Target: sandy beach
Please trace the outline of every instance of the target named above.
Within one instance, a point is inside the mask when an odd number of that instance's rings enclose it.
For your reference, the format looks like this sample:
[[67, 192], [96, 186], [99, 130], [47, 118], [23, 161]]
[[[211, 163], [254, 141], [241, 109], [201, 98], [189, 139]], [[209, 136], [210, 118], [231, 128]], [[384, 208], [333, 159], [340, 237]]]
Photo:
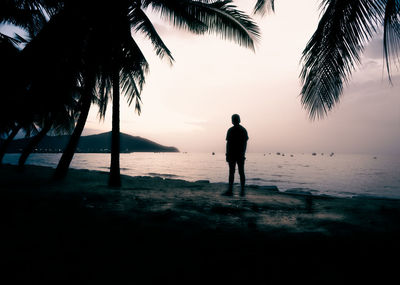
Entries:
[[220, 196], [226, 189], [226, 184], [216, 184], [205, 181], [190, 182], [170, 179], [122, 176], [123, 188], [111, 189], [107, 187], [108, 174], [104, 172], [71, 169], [65, 182], [56, 182], [51, 179], [54, 169], [36, 166], [27, 166], [24, 172], [18, 172], [15, 166], [5, 165], [0, 168], [1, 222], [1, 257], [2, 279], [11, 278], [10, 284], [188, 284], [274, 284], [281, 282], [296, 284], [335, 284], [349, 282], [362, 282], [374, 280], [383, 285], [396, 276], [400, 244], [400, 200], [364, 198], [339, 198], [283, 193], [272, 187], [249, 186], [245, 197], [240, 197], [237, 188], [233, 197]]

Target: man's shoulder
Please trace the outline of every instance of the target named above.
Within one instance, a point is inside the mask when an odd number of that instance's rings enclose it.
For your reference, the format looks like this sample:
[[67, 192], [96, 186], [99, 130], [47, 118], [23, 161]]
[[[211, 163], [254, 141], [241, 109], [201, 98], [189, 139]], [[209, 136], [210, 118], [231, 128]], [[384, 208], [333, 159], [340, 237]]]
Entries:
[[233, 132], [236, 133], [246, 133], [247, 135], [247, 130], [241, 125], [235, 125], [237, 126], [233, 126], [229, 128], [227, 132], [228, 134]]
[[246, 128], [245, 128], [241, 125], [239, 125], [239, 127], [242, 132], [247, 134], [247, 132]]
[[234, 131], [235, 130], [235, 126], [233, 126], [229, 128], [227, 132], [228, 133], [230, 133]]
[[248, 135], [247, 131], [244, 127], [240, 125], [241, 129], [242, 135], [247, 141], [248, 139]]

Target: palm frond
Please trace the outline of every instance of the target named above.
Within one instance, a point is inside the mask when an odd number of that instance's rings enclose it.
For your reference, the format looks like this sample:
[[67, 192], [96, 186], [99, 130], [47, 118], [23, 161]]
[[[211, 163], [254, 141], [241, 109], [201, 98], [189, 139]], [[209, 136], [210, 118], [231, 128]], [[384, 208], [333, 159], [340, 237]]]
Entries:
[[257, 1], [254, 7], [253, 12], [255, 14], [265, 15], [268, 12], [273, 11], [274, 13], [275, 9], [274, 0], [257, 0]]
[[250, 48], [254, 50], [254, 43], [259, 39], [260, 35], [259, 28], [256, 23], [251, 20], [251, 18], [241, 11], [238, 10], [236, 6], [231, 4], [231, 0], [225, 1], [217, 1], [210, 3], [203, 3], [199, 1], [193, 1], [193, 5], [191, 11], [199, 20], [206, 24], [210, 33], [219, 34], [224, 39], [230, 39], [242, 46]]
[[30, 35], [36, 35], [47, 21], [41, 10], [37, 7], [31, 7], [19, 6], [11, 2], [15, 1], [5, 1], [1, 6], [0, 12], [0, 23], [11, 24], [19, 27], [26, 30]]
[[109, 100], [109, 96], [112, 92], [112, 83], [109, 75], [107, 74], [103, 74], [100, 70], [97, 75], [96, 86], [97, 87], [93, 90], [96, 91], [93, 93], [97, 96], [93, 96], [93, 98], [94, 102], [98, 105], [99, 109], [99, 116], [102, 121], [105, 117], [105, 114], [107, 109], [107, 105]]
[[207, 26], [202, 22], [188, 12], [190, 2], [195, 2], [190, 0], [142, 0], [142, 6], [145, 10], [149, 6], [154, 12], [159, 13], [161, 18], [171, 23], [176, 27], [182, 29], [187, 30], [193, 33], [200, 34], [204, 34], [207, 30]]
[[17, 34], [14, 34], [14, 37], [11, 37], [7, 35], [0, 33], [0, 50], [2, 54], [2, 55], [6, 54], [11, 51], [16, 54], [18, 53], [18, 45], [22, 43], [26, 43], [26, 39], [25, 39]]
[[398, 61], [399, 56], [400, 42], [400, 2], [397, 0], [387, 0], [384, 19], [384, 38], [383, 42], [384, 48], [384, 53], [389, 80], [391, 83], [391, 79], [390, 66], [392, 62]]
[[[136, 98], [140, 98], [141, 91], [145, 82], [145, 77], [149, 70], [149, 66], [144, 56], [139, 47], [130, 35], [130, 30], [125, 30], [125, 33], [121, 33], [120, 36], [119, 72], [120, 84], [122, 91], [127, 99], [128, 103], [131, 104]], [[111, 77], [112, 62], [109, 62], [110, 58], [106, 53], [104, 59], [104, 61], [97, 65], [98, 69], [96, 71], [97, 76], [96, 99], [99, 109], [100, 120], [104, 118], [107, 108], [108, 101], [111, 99], [112, 89], [113, 87]], [[137, 109], [138, 113], [141, 109]]]
[[149, 70], [149, 66], [147, 61], [136, 42], [131, 37], [127, 35], [123, 44], [123, 63], [121, 66], [120, 79], [120, 83], [122, 87], [122, 91], [127, 99], [129, 106], [135, 98], [136, 101], [135, 108], [140, 115], [140, 103], [141, 101], [140, 96], [143, 86], [145, 82], [145, 77]]
[[323, 14], [316, 31], [311, 38], [303, 52], [302, 59], [303, 67], [301, 71], [300, 76], [303, 86], [301, 92], [301, 102], [303, 106], [308, 112], [311, 119], [324, 117], [339, 101], [343, 90], [343, 86], [349, 79], [353, 70], [360, 62], [360, 55], [363, 50], [364, 46], [370, 39], [372, 35], [376, 30], [376, 26], [383, 18], [385, 5], [385, 1], [353, 0], [338, 0], [334, 1], [328, 0], [324, 0], [322, 4]]
[[150, 20], [141, 8], [136, 6], [128, 16], [130, 19], [131, 24], [133, 24], [136, 32], [141, 32], [146, 35], [146, 36], [152, 43], [154, 48], [157, 55], [162, 59], [163, 59], [165, 56], [171, 65], [174, 60], [170, 51], [164, 43], [157, 32]]
[[[196, 33], [202, 33], [207, 32], [220, 35], [224, 39], [230, 39], [243, 46], [254, 49], [254, 43], [260, 36], [260, 32], [258, 27], [252, 19], [233, 5], [231, 0], [220, 1], [204, 0], [200, 1], [184, 0], [144, 0], [144, 5], [151, 4], [153, 8], [160, 11], [162, 16], [168, 16], [172, 23], [180, 28], [185, 28], [186, 23], [185, 19], [193, 19], [195, 24], [202, 28], [199, 30], [189, 30]], [[199, 26], [197, 23], [201, 23]]]

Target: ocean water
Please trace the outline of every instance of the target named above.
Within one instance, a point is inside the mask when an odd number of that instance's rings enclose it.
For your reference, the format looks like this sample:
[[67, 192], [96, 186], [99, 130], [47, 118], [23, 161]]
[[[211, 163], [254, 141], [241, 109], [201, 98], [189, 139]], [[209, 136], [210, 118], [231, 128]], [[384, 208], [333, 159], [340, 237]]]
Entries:
[[[248, 153], [245, 166], [247, 185], [269, 186], [276, 185], [280, 191], [303, 192], [309, 192], [315, 195], [326, 195], [343, 197], [362, 196], [368, 196], [392, 198], [400, 198], [400, 159], [395, 156], [382, 156], [347, 154], [336, 154], [332, 156], [328, 154], [321, 154], [313, 155], [309, 153], [278, 155], [274, 153]], [[121, 174], [135, 176], [157, 176], [165, 178], [182, 179], [190, 181], [203, 180], [226, 183], [228, 178], [228, 167], [223, 153], [217, 153], [213, 155], [209, 153], [132, 153], [120, 155]], [[83, 154], [79, 153], [74, 155], [71, 168], [109, 171], [110, 154]], [[33, 153], [26, 163], [45, 166], [56, 167], [61, 154], [45, 154]], [[7, 154], [4, 159], [4, 163], [17, 164], [19, 154]], [[236, 173], [235, 182], [239, 182], [238, 174]]]

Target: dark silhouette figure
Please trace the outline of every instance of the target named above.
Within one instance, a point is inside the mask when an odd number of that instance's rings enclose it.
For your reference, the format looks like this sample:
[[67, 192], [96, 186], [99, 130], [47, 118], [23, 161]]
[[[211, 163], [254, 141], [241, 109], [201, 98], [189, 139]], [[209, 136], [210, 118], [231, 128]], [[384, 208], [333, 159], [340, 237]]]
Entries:
[[232, 122], [233, 126], [228, 130], [226, 140], [227, 140], [226, 149], [226, 160], [229, 165], [229, 189], [223, 194], [229, 196], [233, 194], [233, 188], [235, 169], [237, 163], [240, 177], [241, 189], [240, 195], [245, 196], [245, 175], [244, 170], [245, 154], [247, 145], [248, 135], [246, 129], [240, 125], [240, 117], [237, 113], [232, 116]]

